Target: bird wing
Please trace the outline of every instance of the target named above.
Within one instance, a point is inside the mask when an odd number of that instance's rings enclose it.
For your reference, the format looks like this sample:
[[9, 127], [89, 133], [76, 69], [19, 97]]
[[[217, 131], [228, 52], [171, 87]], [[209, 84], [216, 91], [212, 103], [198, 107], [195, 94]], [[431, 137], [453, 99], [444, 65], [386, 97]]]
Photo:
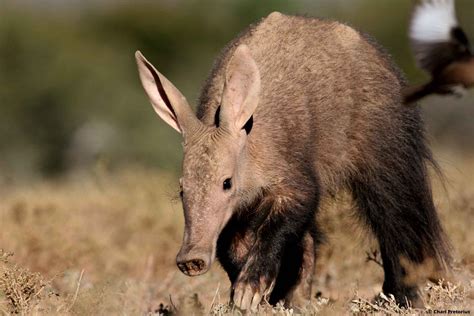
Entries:
[[457, 59], [470, 54], [469, 41], [466, 35], [460, 26], [456, 17], [454, 0], [422, 0], [413, 10], [409, 31], [409, 35], [415, 58], [419, 67], [433, 74], [435, 74], [443, 69], [448, 64]]

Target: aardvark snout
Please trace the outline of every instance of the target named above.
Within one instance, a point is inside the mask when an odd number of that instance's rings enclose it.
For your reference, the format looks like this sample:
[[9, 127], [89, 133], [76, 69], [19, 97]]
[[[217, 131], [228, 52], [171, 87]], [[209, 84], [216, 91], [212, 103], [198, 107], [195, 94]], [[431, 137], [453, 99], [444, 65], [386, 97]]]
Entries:
[[176, 260], [177, 265], [180, 270], [185, 274], [189, 276], [196, 276], [204, 273], [208, 271], [211, 264], [211, 253], [207, 251], [194, 250], [188, 251], [182, 248], [178, 254]]

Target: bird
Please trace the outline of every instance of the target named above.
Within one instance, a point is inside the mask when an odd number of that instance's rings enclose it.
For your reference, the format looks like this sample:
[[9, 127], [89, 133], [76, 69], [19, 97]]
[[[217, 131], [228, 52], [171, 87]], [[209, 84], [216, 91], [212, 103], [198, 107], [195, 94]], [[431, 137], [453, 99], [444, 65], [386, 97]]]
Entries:
[[409, 35], [411, 47], [418, 67], [427, 72], [431, 77], [429, 82], [419, 85], [408, 86], [402, 92], [404, 105], [412, 105], [421, 99], [432, 94], [461, 96], [465, 94], [466, 90], [474, 86], [474, 58], [468, 37], [457, 20], [454, 0], [422, 0], [415, 5], [413, 10], [409, 28]]

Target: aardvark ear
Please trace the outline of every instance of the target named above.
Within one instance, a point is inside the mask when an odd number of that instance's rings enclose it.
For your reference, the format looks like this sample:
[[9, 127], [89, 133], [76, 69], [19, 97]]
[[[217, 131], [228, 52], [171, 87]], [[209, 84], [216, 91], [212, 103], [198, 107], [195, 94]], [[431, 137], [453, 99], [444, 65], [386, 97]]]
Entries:
[[200, 123], [187, 102], [185, 98], [177, 88], [164, 76], [142, 55], [140, 51], [136, 51], [135, 56], [142, 85], [156, 113], [169, 125], [182, 134], [191, 133], [198, 124]]
[[252, 116], [259, 102], [260, 91], [261, 87], [260, 82], [260, 74], [257, 65], [250, 52], [249, 47], [243, 44], [237, 47], [227, 66], [225, 76], [225, 85], [223, 93], [222, 106], [220, 114], [220, 118], [221, 124], [232, 130], [240, 131]]

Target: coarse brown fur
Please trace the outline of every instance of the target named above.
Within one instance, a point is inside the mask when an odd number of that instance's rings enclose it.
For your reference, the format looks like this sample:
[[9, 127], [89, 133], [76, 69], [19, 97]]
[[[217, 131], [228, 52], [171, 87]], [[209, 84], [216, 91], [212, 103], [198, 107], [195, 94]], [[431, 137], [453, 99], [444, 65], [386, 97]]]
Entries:
[[[237, 306], [248, 309], [267, 295], [270, 303], [290, 299], [298, 284], [307, 288], [313, 269], [317, 246], [323, 239], [315, 220], [320, 199], [332, 196], [342, 190], [350, 190], [360, 211], [360, 216], [378, 239], [384, 264], [385, 276], [383, 290], [394, 295], [401, 304], [417, 300], [416, 285], [403, 283], [406, 273], [401, 259], [419, 264], [432, 259], [442, 268], [449, 259], [449, 251], [433, 204], [426, 165], [433, 161], [424, 137], [423, 123], [418, 108], [402, 107], [401, 89], [405, 82], [388, 56], [366, 36], [339, 22], [303, 17], [288, 16], [275, 12], [249, 28], [227, 46], [216, 62], [199, 99], [197, 116], [203, 126], [193, 123], [192, 133], [178, 126], [185, 137], [185, 156], [183, 164], [184, 198], [186, 233], [177, 263], [184, 272], [194, 276], [184, 263], [205, 263], [201, 253], [215, 252], [232, 282], [233, 299]], [[251, 71], [242, 77], [247, 87], [254, 87], [255, 78], [260, 78], [259, 102], [244, 127], [246, 136], [231, 136], [228, 119], [229, 106], [226, 102], [227, 84], [239, 60], [250, 64], [255, 63], [259, 74]], [[233, 196], [232, 213], [218, 215], [224, 199], [215, 187], [231, 169], [240, 172]], [[212, 243], [210, 235], [219, 235], [215, 249], [202, 250]], [[231, 165], [224, 163], [238, 151], [237, 160]]]

